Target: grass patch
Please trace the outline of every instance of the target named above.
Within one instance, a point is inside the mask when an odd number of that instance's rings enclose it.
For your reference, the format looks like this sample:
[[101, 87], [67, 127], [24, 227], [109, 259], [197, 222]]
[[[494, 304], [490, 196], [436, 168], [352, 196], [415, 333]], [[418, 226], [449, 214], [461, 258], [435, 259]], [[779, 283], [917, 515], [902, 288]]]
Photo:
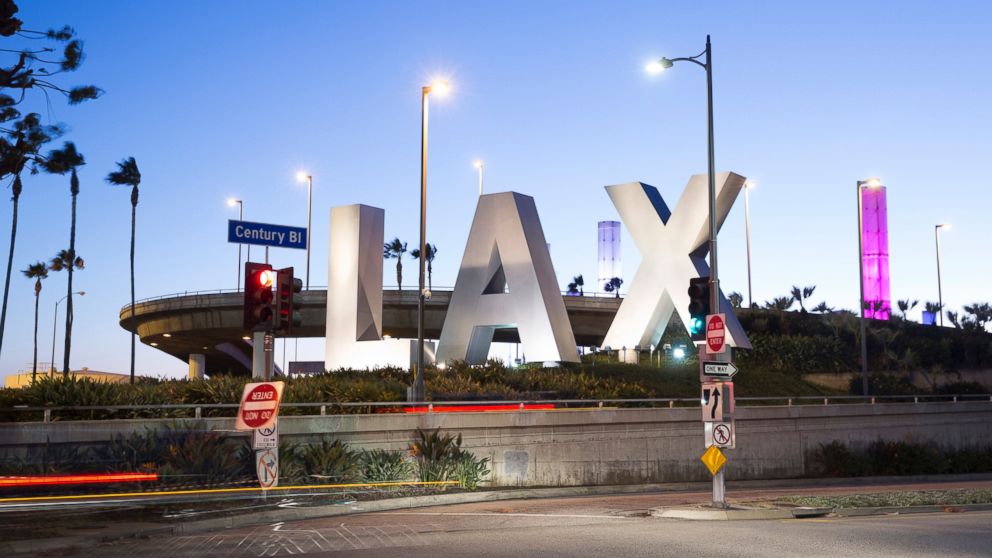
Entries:
[[943, 505], [992, 504], [992, 489], [960, 489], [951, 490], [912, 491], [846, 495], [840, 496], [795, 496], [780, 498], [779, 501], [803, 506], [816, 507], [852, 508], [875, 507], [897, 507]]

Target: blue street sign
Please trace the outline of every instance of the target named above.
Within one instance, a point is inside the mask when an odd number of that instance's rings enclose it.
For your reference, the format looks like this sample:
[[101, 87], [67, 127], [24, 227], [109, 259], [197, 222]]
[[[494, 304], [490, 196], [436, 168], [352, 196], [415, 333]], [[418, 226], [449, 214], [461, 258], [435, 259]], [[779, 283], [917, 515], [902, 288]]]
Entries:
[[233, 220], [229, 220], [228, 235], [228, 242], [235, 243], [299, 249], [306, 249], [307, 235], [307, 228]]

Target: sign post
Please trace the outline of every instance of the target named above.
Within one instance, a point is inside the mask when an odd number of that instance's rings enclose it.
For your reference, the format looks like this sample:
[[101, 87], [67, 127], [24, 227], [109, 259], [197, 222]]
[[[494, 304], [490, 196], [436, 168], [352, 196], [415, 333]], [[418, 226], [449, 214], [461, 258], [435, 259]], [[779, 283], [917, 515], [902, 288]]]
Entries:
[[732, 379], [739, 370], [734, 364], [731, 349], [727, 346], [726, 325], [726, 314], [708, 314], [705, 321], [705, 342], [699, 353], [700, 365], [700, 379], [702, 383], [701, 402], [702, 420], [704, 424], [704, 444], [707, 449], [701, 459], [713, 476], [713, 505], [717, 507], [725, 507], [725, 487], [723, 466], [728, 459], [719, 448], [731, 449], [736, 447], [736, 432], [734, 418], [734, 393]]

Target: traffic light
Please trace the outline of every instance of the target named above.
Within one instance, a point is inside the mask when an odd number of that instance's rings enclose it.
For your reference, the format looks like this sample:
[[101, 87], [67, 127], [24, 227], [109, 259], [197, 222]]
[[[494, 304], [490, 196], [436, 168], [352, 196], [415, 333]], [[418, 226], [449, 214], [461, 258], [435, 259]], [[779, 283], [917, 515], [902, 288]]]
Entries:
[[271, 265], [251, 262], [245, 263], [244, 308], [244, 329], [251, 330], [267, 329], [273, 319], [273, 295], [272, 288], [275, 281], [275, 274]]
[[688, 308], [689, 318], [688, 327], [692, 341], [700, 341], [705, 339], [705, 324], [706, 316], [711, 312], [710, 297], [710, 289], [709, 276], [705, 277], [691, 278], [688, 290], [690, 301]]
[[296, 295], [302, 291], [302, 280], [293, 276], [293, 267], [278, 270], [276, 282], [276, 310], [275, 331], [286, 336], [292, 332], [293, 327], [299, 327], [302, 321], [297, 311], [301, 308], [302, 302]]

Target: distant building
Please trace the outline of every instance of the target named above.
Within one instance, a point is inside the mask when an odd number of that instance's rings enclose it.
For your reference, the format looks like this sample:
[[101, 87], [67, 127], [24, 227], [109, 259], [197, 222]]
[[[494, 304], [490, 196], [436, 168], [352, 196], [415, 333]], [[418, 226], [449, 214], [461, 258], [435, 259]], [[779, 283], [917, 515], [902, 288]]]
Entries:
[[[76, 370], [69, 373], [76, 378], [87, 378], [97, 381], [113, 383], [124, 383], [130, 381], [130, 375], [110, 372], [94, 371], [85, 367], [80, 370]], [[10, 388], [30, 386], [32, 378], [32, 372], [29, 370], [7, 375], [5, 379], [5, 387]], [[51, 368], [48, 368], [46, 362], [46, 368], [42, 369], [40, 365], [36, 377], [41, 378], [47, 376], [60, 378], [63, 374], [57, 371], [53, 372]]]
[[600, 221], [598, 225], [598, 274], [596, 291], [601, 291], [606, 283], [613, 277], [622, 277], [621, 254], [621, 230], [619, 221]]
[[864, 299], [866, 307], [863, 311], [865, 317], [882, 320], [889, 320], [891, 313], [890, 280], [889, 267], [886, 192], [885, 186], [860, 188], [862, 204], [862, 252], [861, 257], [863, 276]]

